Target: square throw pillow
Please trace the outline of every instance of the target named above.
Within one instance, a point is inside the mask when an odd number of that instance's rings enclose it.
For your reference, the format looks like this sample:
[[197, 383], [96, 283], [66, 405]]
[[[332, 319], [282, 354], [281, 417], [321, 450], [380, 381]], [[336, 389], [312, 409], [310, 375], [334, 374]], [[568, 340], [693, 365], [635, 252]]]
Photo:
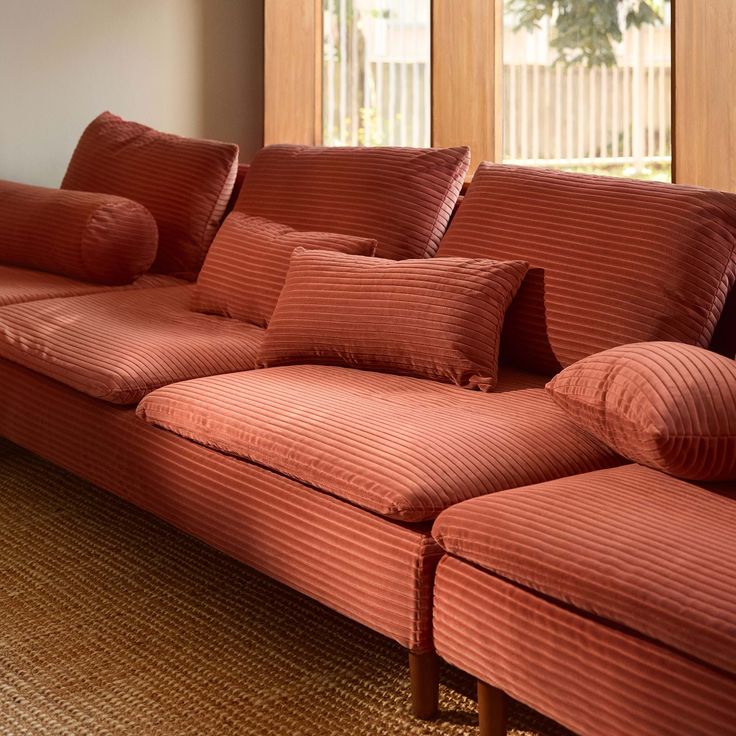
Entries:
[[329, 364], [420, 377], [488, 391], [496, 385], [498, 372], [498, 350], [504, 316], [527, 271], [527, 264], [519, 261], [500, 262], [482, 259], [442, 258], [395, 261], [296, 248], [293, 254], [287, 278], [261, 348], [258, 365], [265, 367], [293, 364]]
[[617, 347], [586, 358], [565, 369], [546, 386], [554, 400], [574, 422], [629, 459], [681, 478], [699, 481], [736, 480], [736, 361], [701, 348], [673, 342], [649, 342]]
[[191, 306], [194, 311], [231, 317], [265, 327], [268, 323], [285, 282], [291, 256], [295, 248], [318, 249], [367, 256], [372, 256], [376, 246], [375, 239], [321, 232], [302, 232], [285, 225], [262, 218], [248, 216], [234, 211], [226, 219], [216, 237], [199, 275]]
[[238, 162], [238, 146], [234, 144], [188, 138], [160, 132], [138, 123], [126, 121], [106, 111], [93, 120], [84, 131], [73, 154], [61, 187], [67, 189], [117, 195], [140, 203], [150, 211], [157, 223], [159, 235], [158, 254], [151, 270], [194, 280], [208, 248], [223, 217], [236, 178]]

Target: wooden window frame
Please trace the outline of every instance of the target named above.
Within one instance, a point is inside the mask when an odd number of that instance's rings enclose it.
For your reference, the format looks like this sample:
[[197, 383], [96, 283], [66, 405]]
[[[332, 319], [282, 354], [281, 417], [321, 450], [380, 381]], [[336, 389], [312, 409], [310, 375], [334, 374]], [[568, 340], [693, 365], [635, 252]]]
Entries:
[[[730, 49], [732, 38], [736, 36], [736, 0], [672, 0], [672, 181], [736, 191], [736, 57]], [[432, 0], [432, 146], [470, 145], [473, 162], [502, 160], [502, 25], [503, 0]], [[265, 0], [264, 143], [297, 143], [315, 145], [322, 144], [322, 0]]]

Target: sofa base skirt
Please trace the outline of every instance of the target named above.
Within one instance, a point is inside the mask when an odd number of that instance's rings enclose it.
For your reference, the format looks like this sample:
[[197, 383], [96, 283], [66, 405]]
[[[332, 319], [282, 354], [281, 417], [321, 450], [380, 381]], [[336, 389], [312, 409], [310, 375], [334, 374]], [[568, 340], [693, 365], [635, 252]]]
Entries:
[[736, 735], [736, 678], [644, 638], [566, 608], [457, 559], [446, 556], [438, 566], [435, 589], [434, 638], [437, 651], [444, 659], [584, 736], [658, 736], [687, 734], [691, 736]]
[[0, 361], [0, 435], [86, 480], [129, 501], [233, 557], [389, 637], [416, 653], [432, 651], [431, 614], [433, 577], [441, 551], [431, 537], [429, 525], [413, 526], [388, 520], [261, 467], [215, 452], [138, 420], [132, 408], [122, 408], [98, 401], [7, 361]]

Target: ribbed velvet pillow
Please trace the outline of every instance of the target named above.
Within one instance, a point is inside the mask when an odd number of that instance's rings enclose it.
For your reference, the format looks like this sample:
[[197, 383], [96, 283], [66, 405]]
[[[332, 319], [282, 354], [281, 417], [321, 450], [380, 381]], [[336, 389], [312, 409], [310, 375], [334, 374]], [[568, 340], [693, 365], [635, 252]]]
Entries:
[[235, 206], [235, 211], [287, 224], [299, 230], [322, 230], [377, 239], [377, 257], [397, 259], [416, 258], [434, 255], [452, 214], [469, 165], [470, 153], [467, 147], [436, 149], [389, 147], [320, 147], [296, 145], [272, 145], [261, 150], [252, 161], [242, 192]]
[[556, 403], [564, 409], [571, 419], [629, 459], [685, 479], [705, 481], [736, 480], [736, 362], [701, 348], [671, 342], [653, 342], [622, 346], [589, 357], [565, 369], [546, 386]]
[[0, 181], [0, 263], [52, 273], [83, 281], [112, 285], [128, 284], [148, 270], [156, 255], [158, 234], [155, 220], [145, 207], [128, 199], [111, 195], [69, 191]]
[[396, 261], [298, 249], [293, 252], [287, 279], [262, 344], [258, 363], [263, 367], [304, 363], [338, 365], [432, 379], [487, 391], [497, 383], [499, 342], [504, 315], [528, 268], [524, 262], [499, 262], [458, 258]]
[[191, 279], [195, 277], [224, 214], [237, 174], [238, 147], [233, 144], [188, 138], [163, 133], [137, 123], [125, 121], [106, 111], [90, 123], [82, 135], [74, 152], [61, 186], [65, 189], [98, 192], [123, 196], [143, 204], [154, 215], [159, 231], [159, 251], [152, 270]]
[[465, 198], [442, 241], [438, 255], [527, 261], [531, 268], [507, 315], [502, 351], [507, 361], [527, 370], [552, 374], [584, 357], [620, 345], [646, 341], [674, 341], [708, 347], [728, 293], [736, 279], [736, 195], [692, 187], [484, 163], [479, 166]]
[[291, 254], [296, 247], [334, 251], [369, 256], [373, 255], [376, 245], [374, 239], [321, 232], [301, 232], [282, 224], [233, 212], [226, 219], [215, 238], [199, 276], [192, 302], [192, 310], [221, 315], [246, 321], [265, 327], [270, 319], [287, 275]]

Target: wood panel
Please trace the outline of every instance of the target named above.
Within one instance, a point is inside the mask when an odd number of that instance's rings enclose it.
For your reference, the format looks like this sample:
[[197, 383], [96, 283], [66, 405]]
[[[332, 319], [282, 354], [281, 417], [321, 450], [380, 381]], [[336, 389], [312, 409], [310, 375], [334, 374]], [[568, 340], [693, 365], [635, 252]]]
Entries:
[[322, 37], [321, 0], [265, 0], [264, 15], [264, 55], [264, 143], [295, 143], [317, 145], [321, 143], [322, 134], [321, 113], [321, 59]]
[[674, 97], [675, 107], [675, 133], [674, 148], [676, 181], [736, 192], [736, 41], [736, 0], [676, 0], [674, 57], [675, 71]]
[[480, 161], [487, 160], [501, 161], [501, 137], [502, 92], [500, 80], [503, 68], [502, 59], [502, 0], [434, 0], [432, 15], [432, 141], [434, 146], [470, 145], [472, 159], [470, 175]]

